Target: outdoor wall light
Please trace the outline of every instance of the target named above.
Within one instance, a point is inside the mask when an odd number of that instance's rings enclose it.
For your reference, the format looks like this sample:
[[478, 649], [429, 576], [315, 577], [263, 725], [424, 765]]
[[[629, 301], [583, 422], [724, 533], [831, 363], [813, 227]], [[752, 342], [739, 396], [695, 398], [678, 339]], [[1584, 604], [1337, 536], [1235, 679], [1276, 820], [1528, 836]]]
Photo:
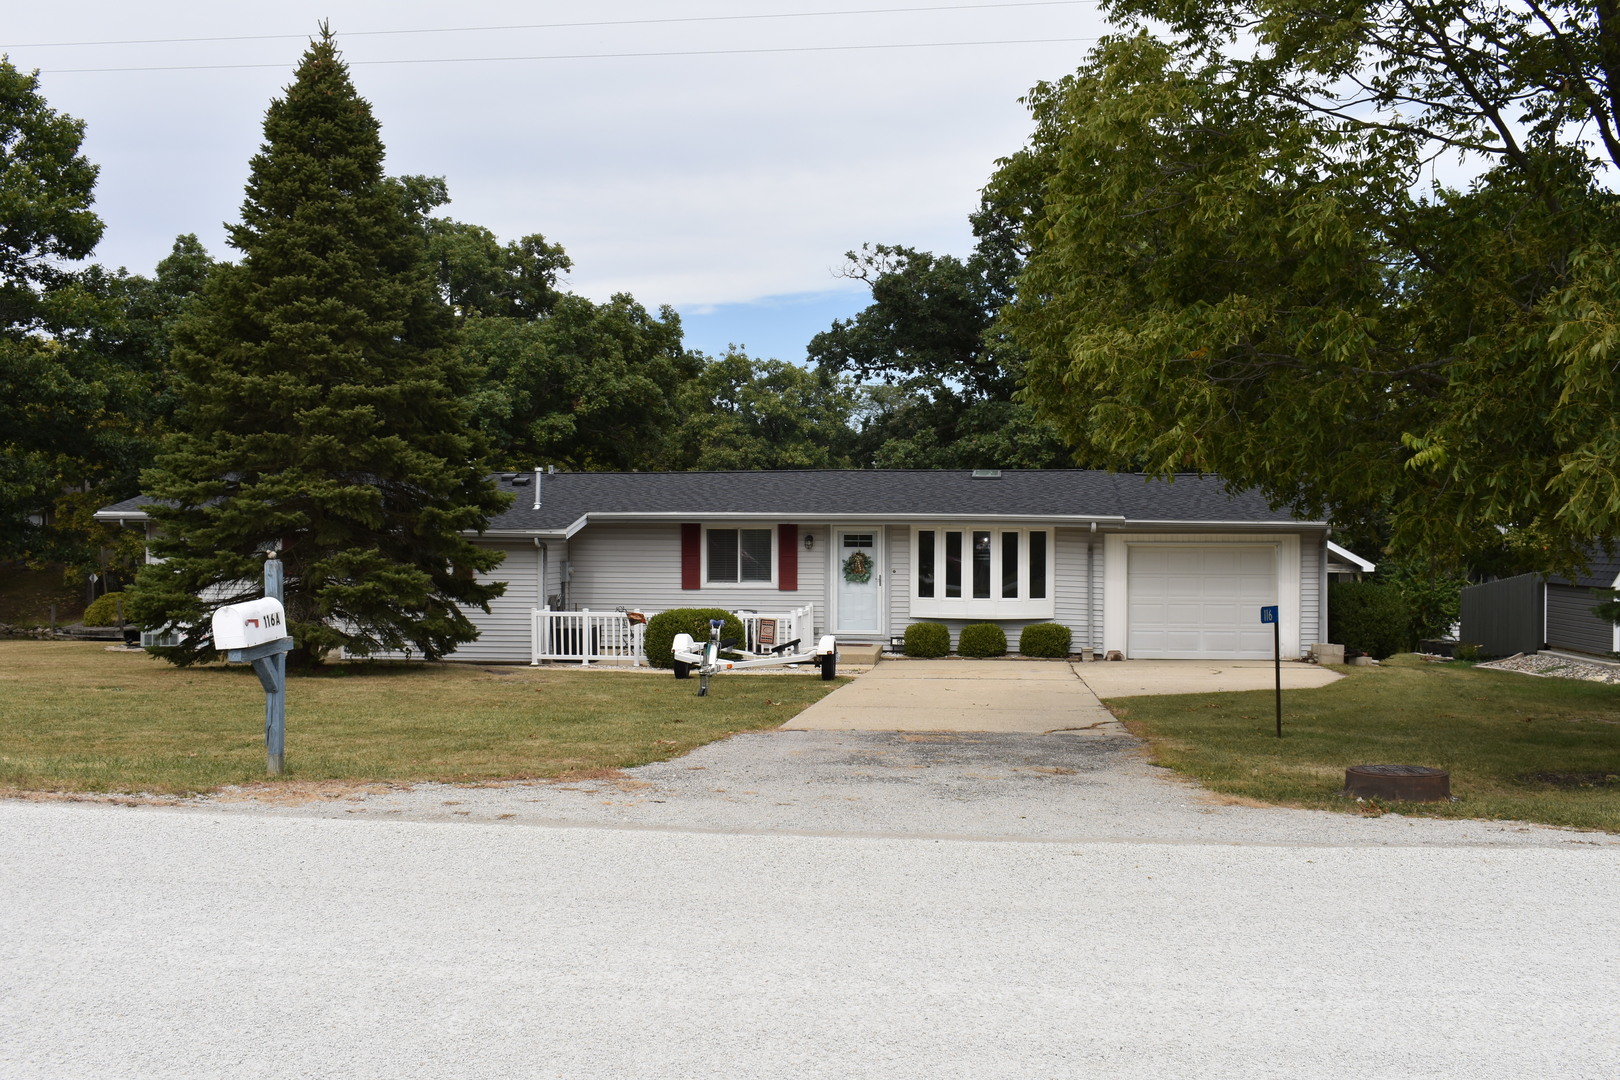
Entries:
[[812, 550], [814, 546], [814, 535], [807, 532], [803, 538], [803, 545], [806, 551]]

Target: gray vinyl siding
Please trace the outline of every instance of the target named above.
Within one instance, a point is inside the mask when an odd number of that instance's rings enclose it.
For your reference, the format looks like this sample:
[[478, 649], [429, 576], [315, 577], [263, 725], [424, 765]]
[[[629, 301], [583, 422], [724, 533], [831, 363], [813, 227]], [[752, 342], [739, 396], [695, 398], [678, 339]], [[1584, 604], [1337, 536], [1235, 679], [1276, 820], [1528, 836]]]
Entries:
[[888, 636], [904, 633], [904, 628], [910, 624], [911, 576], [910, 554], [912, 535], [912, 528], [901, 526], [888, 529], [891, 575], [887, 578], [889, 618], [885, 644]]
[[[679, 523], [609, 523], [588, 526], [569, 541], [567, 551], [572, 570], [569, 592], [570, 608], [610, 611], [622, 607], [657, 612], [674, 608], [697, 607], [783, 612], [814, 602], [815, 634], [825, 633], [826, 605], [826, 567], [829, 533], [825, 526], [799, 525], [798, 590], [789, 592], [772, 587], [709, 586], [695, 590], [681, 589], [681, 532]], [[815, 536], [814, 550], [804, 552], [802, 545], [806, 531]], [[760, 524], [775, 528], [775, 521]]]
[[568, 606], [568, 598], [563, 579], [564, 567], [569, 558], [569, 546], [567, 541], [545, 541], [545, 575], [546, 579], [544, 593], [538, 606], [543, 607], [550, 607], [561, 610]]
[[[446, 657], [451, 660], [506, 663], [529, 663], [532, 657], [531, 634], [531, 611], [535, 607], [538, 593], [538, 556], [532, 542], [476, 541], [478, 547], [505, 551], [505, 560], [491, 572], [477, 574], [480, 582], [498, 581], [507, 584], [504, 594], [491, 601], [489, 614], [477, 608], [465, 609], [469, 618], [479, 630], [479, 639], [459, 647]], [[376, 654], [379, 658], [404, 659], [405, 653]]]
[[1325, 631], [1321, 619], [1321, 573], [1323, 549], [1321, 543], [1308, 536], [1301, 536], [1299, 639], [1302, 652], [1310, 649], [1311, 645], [1317, 642], [1326, 642]]
[[[1053, 621], [1070, 628], [1071, 634], [1071, 651], [1077, 651], [1086, 647], [1089, 629], [1091, 601], [1087, 578], [1087, 547], [1089, 532], [1083, 529], [1055, 529], [1053, 544], [1055, 587], [1054, 597], [1055, 609]], [[1008, 633], [1010, 650], [1016, 647], [1016, 637], [1009, 627]]]
[[1614, 624], [1592, 614], [1590, 609], [1600, 601], [1589, 588], [1549, 583], [1546, 587], [1546, 642], [1549, 647], [1603, 655], [1614, 649]]
[[1094, 659], [1102, 659], [1102, 644], [1104, 640], [1104, 614], [1106, 571], [1106, 547], [1100, 535], [1090, 536], [1091, 586], [1089, 594], [1091, 600], [1089, 641], [1085, 644], [1094, 650]]

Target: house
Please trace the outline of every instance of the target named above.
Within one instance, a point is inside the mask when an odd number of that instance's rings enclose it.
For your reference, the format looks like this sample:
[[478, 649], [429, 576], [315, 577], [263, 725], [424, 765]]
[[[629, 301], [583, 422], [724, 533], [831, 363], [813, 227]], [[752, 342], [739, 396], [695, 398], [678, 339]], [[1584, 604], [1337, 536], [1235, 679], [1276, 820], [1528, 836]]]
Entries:
[[[1325, 637], [1327, 574], [1348, 569], [1344, 550], [1328, 544], [1328, 525], [1274, 510], [1256, 493], [1228, 494], [1219, 478], [1186, 474], [1169, 480], [1085, 470], [843, 470], [705, 473], [506, 473], [497, 482], [517, 500], [479, 539], [506, 554], [493, 576], [508, 586], [489, 614], [472, 612], [482, 636], [456, 652], [456, 659], [516, 662], [532, 657], [536, 608], [657, 611], [693, 606], [769, 612], [813, 606], [813, 634], [834, 633], [841, 641], [889, 645], [914, 621], [940, 621], [955, 635], [969, 622], [998, 622], [1014, 646], [1022, 626], [1054, 620], [1072, 629], [1074, 650], [1117, 651], [1129, 658], [1269, 659], [1273, 628], [1260, 622], [1260, 607], [1278, 605], [1282, 653], [1296, 658]], [[137, 499], [100, 511], [97, 518], [138, 524], [145, 518]]]
[[1603, 656], [1620, 651], [1620, 626], [1594, 615], [1591, 609], [1602, 599], [1601, 590], [1620, 590], [1620, 557], [1611, 556], [1600, 549], [1589, 550], [1587, 570], [1573, 578], [1530, 573], [1463, 588], [1460, 607], [1460, 641], [1481, 645], [1485, 655], [1499, 656], [1548, 648]]

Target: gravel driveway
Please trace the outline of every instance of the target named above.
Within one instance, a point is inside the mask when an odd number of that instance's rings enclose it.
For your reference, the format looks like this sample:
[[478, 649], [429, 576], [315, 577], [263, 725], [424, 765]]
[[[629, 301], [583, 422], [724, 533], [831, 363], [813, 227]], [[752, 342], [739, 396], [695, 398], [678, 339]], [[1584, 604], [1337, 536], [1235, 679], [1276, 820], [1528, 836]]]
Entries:
[[1223, 805], [1145, 764], [1135, 741], [1124, 735], [924, 735], [803, 731], [743, 735], [612, 781], [477, 788], [422, 784], [410, 790], [283, 789], [273, 804], [233, 792], [184, 807], [0, 802], [0, 1075], [12, 1078], [404, 1077], [408, 1078], [963, 1077], [1608, 1077], [1620, 1072], [1619, 951], [1620, 846], [1611, 837], [1510, 824], [1357, 817]]

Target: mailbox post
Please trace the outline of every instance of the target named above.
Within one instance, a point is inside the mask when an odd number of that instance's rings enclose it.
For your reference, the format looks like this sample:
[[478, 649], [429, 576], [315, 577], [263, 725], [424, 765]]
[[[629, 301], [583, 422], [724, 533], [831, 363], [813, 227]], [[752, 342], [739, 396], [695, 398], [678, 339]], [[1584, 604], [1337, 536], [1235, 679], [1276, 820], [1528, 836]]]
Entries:
[[251, 663], [266, 693], [266, 737], [267, 771], [270, 776], [281, 775], [285, 767], [285, 687], [286, 653], [294, 647], [294, 640], [287, 635], [283, 597], [283, 568], [274, 551], [268, 553], [264, 567], [264, 599], [218, 608], [213, 616], [215, 650], [225, 651], [228, 661]]
[[1279, 739], [1283, 737], [1282, 720], [1282, 702], [1280, 664], [1280, 627], [1278, 606], [1262, 606], [1261, 611], [1261, 623], [1271, 623], [1273, 628], [1274, 652], [1276, 735]]

